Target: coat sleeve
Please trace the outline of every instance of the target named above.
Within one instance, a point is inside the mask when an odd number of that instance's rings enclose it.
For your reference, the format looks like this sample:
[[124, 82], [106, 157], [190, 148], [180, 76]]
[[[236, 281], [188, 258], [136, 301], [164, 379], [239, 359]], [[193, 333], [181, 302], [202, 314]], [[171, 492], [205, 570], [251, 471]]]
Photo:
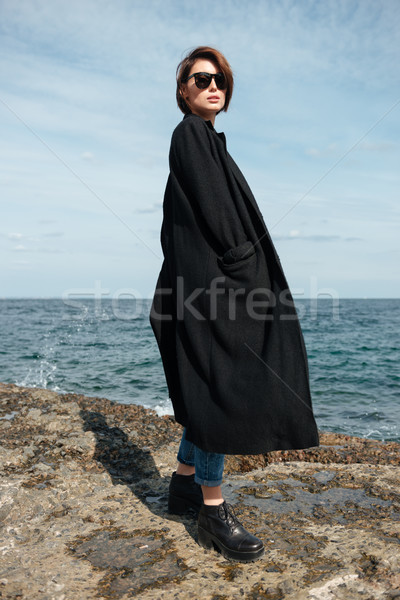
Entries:
[[[229, 186], [224, 169], [224, 164], [210, 138], [214, 133], [208, 130], [206, 123], [200, 119], [187, 119], [182, 122], [175, 131], [172, 139], [170, 155], [170, 163], [171, 171], [177, 178], [194, 211], [202, 223], [214, 248], [222, 255], [231, 249], [242, 245], [248, 240], [236, 208], [234, 195]], [[222, 143], [219, 139], [214, 142]], [[226, 158], [225, 167], [228, 167]]]

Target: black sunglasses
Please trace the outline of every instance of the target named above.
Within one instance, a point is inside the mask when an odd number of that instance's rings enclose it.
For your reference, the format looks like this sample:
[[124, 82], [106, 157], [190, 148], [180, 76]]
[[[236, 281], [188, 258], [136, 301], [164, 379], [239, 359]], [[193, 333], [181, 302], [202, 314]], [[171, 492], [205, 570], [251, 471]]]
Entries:
[[224, 74], [220, 72], [215, 74], [211, 74], [206, 72], [198, 72], [200, 73], [195, 73], [189, 76], [186, 80], [182, 80], [182, 83], [186, 83], [193, 77], [195, 78], [195, 82], [196, 86], [200, 89], [205, 89], [209, 87], [213, 78], [218, 89], [223, 90], [227, 88], [227, 84], [226, 79]]

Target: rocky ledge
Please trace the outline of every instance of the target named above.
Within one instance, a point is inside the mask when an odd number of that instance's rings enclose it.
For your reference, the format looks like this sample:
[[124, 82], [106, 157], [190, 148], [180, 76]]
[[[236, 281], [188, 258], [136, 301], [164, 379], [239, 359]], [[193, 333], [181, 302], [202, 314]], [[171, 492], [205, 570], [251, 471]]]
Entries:
[[117, 404], [103, 399], [0, 384], [0, 466], [2, 472], [0, 518], [0, 599], [82, 600], [95, 599], [171, 599], [212, 600], [237, 599], [302, 600], [351, 599], [374, 600], [400, 598], [399, 508], [400, 504], [400, 445], [323, 433], [320, 447], [302, 451], [277, 452], [255, 457], [228, 457], [224, 493], [245, 526], [265, 541], [265, 558], [251, 564], [228, 562], [215, 552], [207, 553], [196, 543], [196, 520], [167, 515], [166, 507], [169, 478], [173, 470], [181, 428], [169, 417], [158, 417], [155, 412], [139, 406]]

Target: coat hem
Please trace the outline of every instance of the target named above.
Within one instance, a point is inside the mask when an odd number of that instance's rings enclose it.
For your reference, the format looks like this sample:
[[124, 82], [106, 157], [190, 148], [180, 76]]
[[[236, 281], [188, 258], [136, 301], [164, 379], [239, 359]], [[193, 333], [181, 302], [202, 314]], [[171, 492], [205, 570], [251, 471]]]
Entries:
[[223, 446], [216, 446], [202, 445], [201, 443], [197, 442], [195, 438], [191, 436], [190, 427], [186, 432], [186, 439], [191, 442], [205, 452], [209, 452], [228, 455], [245, 456], [266, 454], [270, 452], [290, 450], [302, 450], [319, 447], [320, 444], [318, 432], [314, 436], [310, 436], [307, 441], [295, 443], [286, 440], [282, 440], [274, 442], [269, 441], [268, 443], [250, 447], [246, 447], [242, 445], [236, 447], [232, 446], [228, 448]]

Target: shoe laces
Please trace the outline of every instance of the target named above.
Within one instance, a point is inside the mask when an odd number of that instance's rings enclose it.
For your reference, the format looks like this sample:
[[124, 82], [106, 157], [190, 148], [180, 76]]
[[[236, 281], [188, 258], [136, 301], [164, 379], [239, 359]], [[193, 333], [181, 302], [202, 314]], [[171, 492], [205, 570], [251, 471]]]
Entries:
[[232, 505], [228, 504], [225, 502], [220, 505], [218, 509], [219, 515], [221, 519], [225, 520], [228, 525], [228, 526], [233, 527], [237, 525], [238, 524], [240, 524], [236, 515], [233, 509]]

